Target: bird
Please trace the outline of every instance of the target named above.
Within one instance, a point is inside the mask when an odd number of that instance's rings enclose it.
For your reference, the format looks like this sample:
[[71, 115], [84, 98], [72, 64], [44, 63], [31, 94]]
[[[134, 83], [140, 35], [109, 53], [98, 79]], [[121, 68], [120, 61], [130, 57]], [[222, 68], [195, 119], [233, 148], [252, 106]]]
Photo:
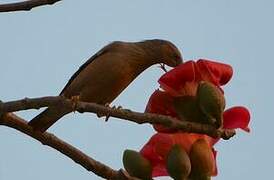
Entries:
[[[172, 67], [175, 67], [183, 63], [182, 55], [179, 49], [171, 42], [167, 40], [157, 39], [148, 40], [133, 42], [115, 41], [105, 46], [85, 62], [72, 76], [59, 95], [68, 98], [78, 97], [78, 100], [85, 102], [90, 102], [103, 105], [111, 103], [134, 79], [146, 69], [155, 64], [161, 64], [162, 68], [165, 65]], [[44, 132], [63, 116], [71, 112], [71, 111], [61, 107], [48, 107], [47, 109], [32, 119], [28, 124], [35, 130], [42, 132]]]

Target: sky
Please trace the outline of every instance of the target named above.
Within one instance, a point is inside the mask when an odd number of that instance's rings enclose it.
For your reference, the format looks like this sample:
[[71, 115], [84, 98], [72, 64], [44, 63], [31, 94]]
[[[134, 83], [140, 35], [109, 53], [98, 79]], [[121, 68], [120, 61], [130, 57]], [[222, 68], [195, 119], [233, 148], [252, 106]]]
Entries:
[[[161, 0], [140, 0], [136, 1], [120, 0], [111, 1], [103, 0], [83, 0], [79, 1], [71, 0], [64, 0], [52, 6], [45, 6], [34, 9], [28, 12], [0, 13], [0, 100], [9, 101], [29, 97], [37, 97], [53, 95], [57, 96], [72, 74], [92, 55], [105, 45], [115, 40], [130, 41], [137, 41], [156, 38], [171, 40], [182, 52], [185, 60], [204, 58], [211, 59], [230, 64], [234, 69], [233, 78], [225, 88], [227, 107], [242, 105], [248, 107], [251, 113], [251, 134], [238, 131], [237, 135], [228, 141], [223, 141], [217, 144], [219, 174], [214, 180], [270, 179], [273, 175], [274, 147], [272, 136], [274, 124], [272, 120], [274, 87], [273, 82], [274, 73], [273, 69], [274, 15], [274, 0], [175, 0], [171, 1]], [[107, 123], [90, 113], [70, 113], [48, 130], [83, 151], [92, 157], [116, 169], [122, 168], [122, 154], [125, 149], [139, 150], [155, 132], [150, 125], [140, 125], [111, 118]], [[6, 127], [0, 127], [0, 180], [33, 179], [41, 180], [56, 179], [63, 179], [100, 180], [101, 178], [86, 170], [58, 152], [21, 133]], [[159, 68], [153, 66], [138, 77], [112, 104], [137, 111], [143, 112], [149, 97], [152, 92], [159, 87], [157, 80], [163, 73]], [[29, 120], [42, 110], [28, 110], [17, 114]], [[12, 2], [8, 0], [1, 0], [0, 3]]]

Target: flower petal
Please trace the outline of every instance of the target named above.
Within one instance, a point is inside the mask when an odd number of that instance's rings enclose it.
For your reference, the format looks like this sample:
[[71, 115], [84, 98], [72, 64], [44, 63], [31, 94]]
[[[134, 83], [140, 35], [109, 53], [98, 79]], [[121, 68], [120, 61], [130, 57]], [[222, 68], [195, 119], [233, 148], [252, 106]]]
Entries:
[[167, 93], [159, 90], [157, 90], [151, 95], [146, 107], [145, 112], [154, 113], [170, 116], [175, 117], [177, 116], [176, 112], [173, 106], [174, 97], [173, 97]]
[[184, 63], [171, 70], [163, 75], [158, 81], [161, 87], [162, 88], [169, 93], [174, 96], [180, 96], [180, 92], [181, 88], [185, 85], [186, 82], [191, 82], [196, 80], [200, 78], [200, 77], [196, 68], [195, 63], [194, 61], [188, 61]]
[[152, 176], [152, 177], [167, 176], [168, 176], [168, 173], [166, 168], [166, 164], [164, 163], [161, 163], [157, 164], [157, 165], [153, 167]]
[[152, 163], [159, 162], [163, 161], [165, 158], [164, 158], [173, 144], [173, 141], [170, 135], [169, 134], [159, 133], [155, 133], [157, 134], [153, 135], [141, 150], [140, 153], [146, 158], [150, 160], [151, 160]]
[[[177, 115], [173, 106], [174, 97], [173, 97], [167, 93], [159, 90], [156, 90], [151, 96], [147, 104], [145, 112], [160, 114], [170, 116], [176, 118], [177, 116]], [[159, 132], [171, 133], [175, 131], [173, 130], [171, 130], [161, 125], [159, 125], [155, 124], [154, 126], [153, 124], [154, 129]]]
[[[250, 116], [249, 112], [245, 107], [237, 106], [226, 110], [223, 114], [223, 118], [224, 120], [223, 124], [223, 128], [228, 129], [234, 129], [239, 128], [247, 132], [250, 132], [250, 127], [249, 129], [248, 125], [250, 121]], [[221, 138], [212, 138], [208, 136], [207, 139], [208, 141], [212, 146], [216, 144], [220, 139]]]
[[233, 74], [233, 70], [231, 66], [230, 65], [212, 61], [203, 59], [199, 59], [196, 63], [198, 67], [204, 81], [205, 80], [211, 82], [218, 86], [221, 85], [225, 85], [231, 78]]
[[153, 177], [160, 176], [164, 176], [168, 175], [166, 168], [166, 157], [173, 144], [173, 141], [170, 135], [168, 134], [158, 133], [154, 135], [153, 135], [150, 139], [141, 150], [140, 153], [147, 159], [151, 162], [153, 170]]
[[174, 143], [174, 144], [178, 144], [179, 145], [188, 153], [190, 152], [191, 147], [194, 142], [198, 139], [204, 138], [204, 135], [200, 134], [190, 133], [173, 133], [175, 134], [171, 134], [171, 137]]
[[231, 129], [240, 128], [245, 131], [248, 132], [250, 132], [250, 130], [248, 126], [250, 121], [250, 115], [249, 111], [245, 107], [237, 106], [238, 107], [233, 107], [225, 111], [223, 115], [224, 119], [224, 128]]

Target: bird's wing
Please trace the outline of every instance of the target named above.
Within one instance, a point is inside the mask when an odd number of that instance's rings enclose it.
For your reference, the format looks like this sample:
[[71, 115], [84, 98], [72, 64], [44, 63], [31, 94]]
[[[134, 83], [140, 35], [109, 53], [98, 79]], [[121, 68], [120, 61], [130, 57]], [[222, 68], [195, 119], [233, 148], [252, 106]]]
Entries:
[[112, 43], [108, 45], [103, 48], [95, 54], [90, 58], [82, 65], [79, 68], [71, 77], [68, 82], [62, 90], [60, 94], [61, 96], [67, 88], [72, 82], [81, 72], [82, 71], [91, 63], [97, 58], [100, 56], [101, 56], [106, 53], [107, 53], [110, 47], [113, 43]]

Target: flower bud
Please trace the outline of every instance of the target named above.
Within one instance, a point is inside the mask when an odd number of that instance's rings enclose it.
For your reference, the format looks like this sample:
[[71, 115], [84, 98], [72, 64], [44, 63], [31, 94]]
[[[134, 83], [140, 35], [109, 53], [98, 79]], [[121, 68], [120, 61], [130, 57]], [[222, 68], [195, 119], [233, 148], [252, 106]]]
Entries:
[[201, 180], [208, 179], [208, 177], [210, 177], [214, 170], [215, 160], [214, 162], [214, 157], [212, 151], [212, 150], [208, 144], [204, 139], [198, 139], [192, 146], [189, 154], [191, 163], [191, 170], [192, 168], [191, 175], [192, 179], [197, 179], [197, 177], [199, 177], [198, 179]]
[[124, 167], [128, 173], [132, 176], [137, 177], [143, 180], [151, 180], [152, 178], [152, 167], [149, 161], [140, 154], [140, 153], [133, 150], [125, 150], [123, 156], [123, 163]]
[[192, 122], [206, 123], [204, 114], [201, 111], [196, 97], [194, 96], [183, 96], [179, 97], [175, 97], [174, 100], [173, 105], [174, 103], [174, 108], [176, 112], [180, 119]]
[[167, 157], [167, 170], [170, 176], [175, 180], [187, 180], [187, 178], [189, 175], [191, 170], [191, 166], [189, 157], [188, 155], [183, 148], [178, 145], [174, 145], [171, 149]]
[[208, 123], [213, 124], [217, 127], [216, 128], [222, 127], [223, 123], [223, 113], [225, 106], [225, 99], [223, 94], [220, 89], [211, 83], [209, 82], [202, 81], [199, 85], [197, 93], [198, 103], [200, 108], [202, 112], [206, 115]]

